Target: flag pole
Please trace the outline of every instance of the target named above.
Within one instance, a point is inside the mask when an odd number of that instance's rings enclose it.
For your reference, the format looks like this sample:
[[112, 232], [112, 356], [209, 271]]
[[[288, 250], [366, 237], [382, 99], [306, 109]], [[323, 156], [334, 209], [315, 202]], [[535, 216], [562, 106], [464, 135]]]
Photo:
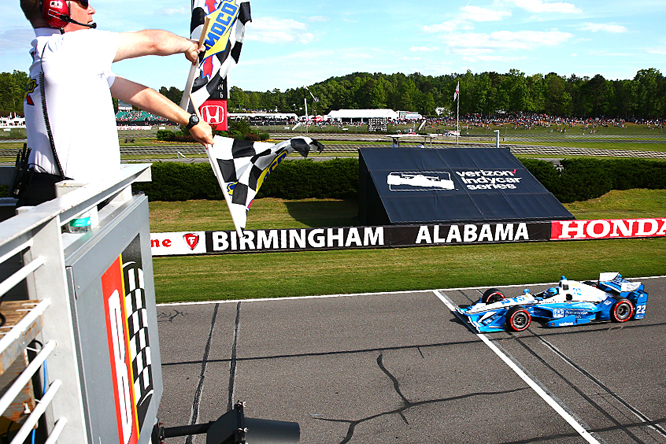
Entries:
[[456, 124], [456, 145], [460, 144], [459, 143], [460, 130], [459, 127], [459, 108], [460, 98], [459, 83], [458, 81], [457, 96], [457, 103]]
[[[190, 100], [190, 96], [198, 68], [199, 65], [198, 60], [192, 64], [180, 104], [180, 108], [187, 110]], [[204, 40], [210, 26], [210, 17], [206, 15], [202, 31], [199, 38], [199, 50], [203, 46]]]

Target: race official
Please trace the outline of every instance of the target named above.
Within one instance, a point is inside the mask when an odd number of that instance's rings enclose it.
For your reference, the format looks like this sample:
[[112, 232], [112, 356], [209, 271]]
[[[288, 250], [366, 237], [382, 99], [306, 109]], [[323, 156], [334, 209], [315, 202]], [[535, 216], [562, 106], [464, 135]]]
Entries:
[[[22, 10], [36, 32], [30, 52], [33, 62], [30, 68], [30, 79], [25, 97], [24, 107], [30, 152], [29, 165], [34, 170], [28, 187], [19, 197], [19, 205], [35, 205], [55, 197], [55, 184], [63, 176], [76, 182], [88, 183], [117, 176], [120, 168], [120, 150], [112, 97], [128, 103], [141, 109], [187, 127], [195, 140], [206, 146], [213, 143], [212, 130], [207, 123], [198, 119], [156, 91], [114, 74], [111, 68], [113, 63], [126, 59], [150, 55], [166, 56], [181, 53], [192, 63], [198, 59], [198, 43], [165, 31], [159, 30], [119, 33], [97, 30], [92, 18], [95, 11], [87, 0], [44, 0], [44, 5], [38, 0], [20, 0]], [[54, 145], [57, 156], [52, 155]]]

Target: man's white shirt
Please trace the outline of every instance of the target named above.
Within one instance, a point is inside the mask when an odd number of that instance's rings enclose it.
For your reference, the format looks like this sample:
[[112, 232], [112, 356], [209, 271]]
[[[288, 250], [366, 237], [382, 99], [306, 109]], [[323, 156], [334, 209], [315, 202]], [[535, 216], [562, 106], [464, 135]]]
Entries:
[[38, 170], [55, 174], [56, 170], [44, 122], [39, 82], [41, 69], [44, 71], [47, 110], [55, 145], [65, 176], [79, 182], [87, 183], [113, 177], [118, 174], [120, 163], [120, 151], [110, 88], [116, 78], [111, 67], [117, 51], [119, 41], [118, 34], [99, 30], [83, 30], [62, 34], [57, 29], [39, 28], [35, 30], [36, 37], [32, 44], [33, 63], [30, 69], [30, 78], [37, 81], [26, 93], [25, 114], [28, 131], [28, 147], [32, 148], [31, 161], [37, 165]]

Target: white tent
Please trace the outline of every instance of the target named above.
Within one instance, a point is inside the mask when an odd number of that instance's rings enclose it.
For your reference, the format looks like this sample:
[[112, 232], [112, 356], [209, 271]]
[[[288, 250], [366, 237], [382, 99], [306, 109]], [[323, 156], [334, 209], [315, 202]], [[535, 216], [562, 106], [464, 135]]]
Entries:
[[362, 123], [372, 118], [398, 119], [398, 113], [390, 109], [342, 109], [340, 110], [332, 110], [327, 116], [328, 119], [342, 121], [359, 121]]
[[229, 113], [229, 117], [233, 119], [236, 118], [241, 118], [239, 119], [247, 118], [251, 120], [261, 119], [268, 120], [293, 120], [297, 119], [297, 115], [294, 113], [267, 113]]

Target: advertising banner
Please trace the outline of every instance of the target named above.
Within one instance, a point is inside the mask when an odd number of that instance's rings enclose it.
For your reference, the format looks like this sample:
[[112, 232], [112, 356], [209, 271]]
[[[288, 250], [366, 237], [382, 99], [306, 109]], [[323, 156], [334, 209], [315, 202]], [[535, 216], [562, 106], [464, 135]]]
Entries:
[[551, 228], [551, 240], [581, 240], [654, 237], [666, 236], [666, 218], [643, 218], [641, 219], [622, 219], [600, 220], [579, 220], [553, 221]]
[[456, 148], [436, 149], [414, 148], [360, 148], [359, 153], [359, 219], [363, 225], [389, 225], [453, 223], [472, 222], [476, 223], [522, 221], [528, 222], [573, 219], [571, 213], [505, 148]]
[[157, 233], [151, 233], [151, 251], [153, 256], [178, 255], [203, 254], [207, 253], [205, 239], [206, 235], [204, 231], [195, 231], [191, 232], [179, 232]]
[[666, 237], [666, 218], [643, 218], [639, 219], [569, 220], [527, 222], [408, 225], [397, 226], [393, 225], [354, 227], [257, 230], [244, 230], [245, 236], [241, 239], [235, 231], [212, 231], [151, 233], [151, 252], [155, 256], [239, 253], [374, 248], [414, 247], [423, 246], [502, 243], [541, 241], [583, 240], [658, 237]]
[[484, 223], [355, 227], [258, 230], [245, 230], [243, 239], [234, 231], [222, 231], [155, 233], [151, 234], [151, 249], [153, 256], [285, 251], [405, 247], [444, 245], [544, 241], [550, 240], [551, 230], [550, 222], [516, 222], [512, 223]]

